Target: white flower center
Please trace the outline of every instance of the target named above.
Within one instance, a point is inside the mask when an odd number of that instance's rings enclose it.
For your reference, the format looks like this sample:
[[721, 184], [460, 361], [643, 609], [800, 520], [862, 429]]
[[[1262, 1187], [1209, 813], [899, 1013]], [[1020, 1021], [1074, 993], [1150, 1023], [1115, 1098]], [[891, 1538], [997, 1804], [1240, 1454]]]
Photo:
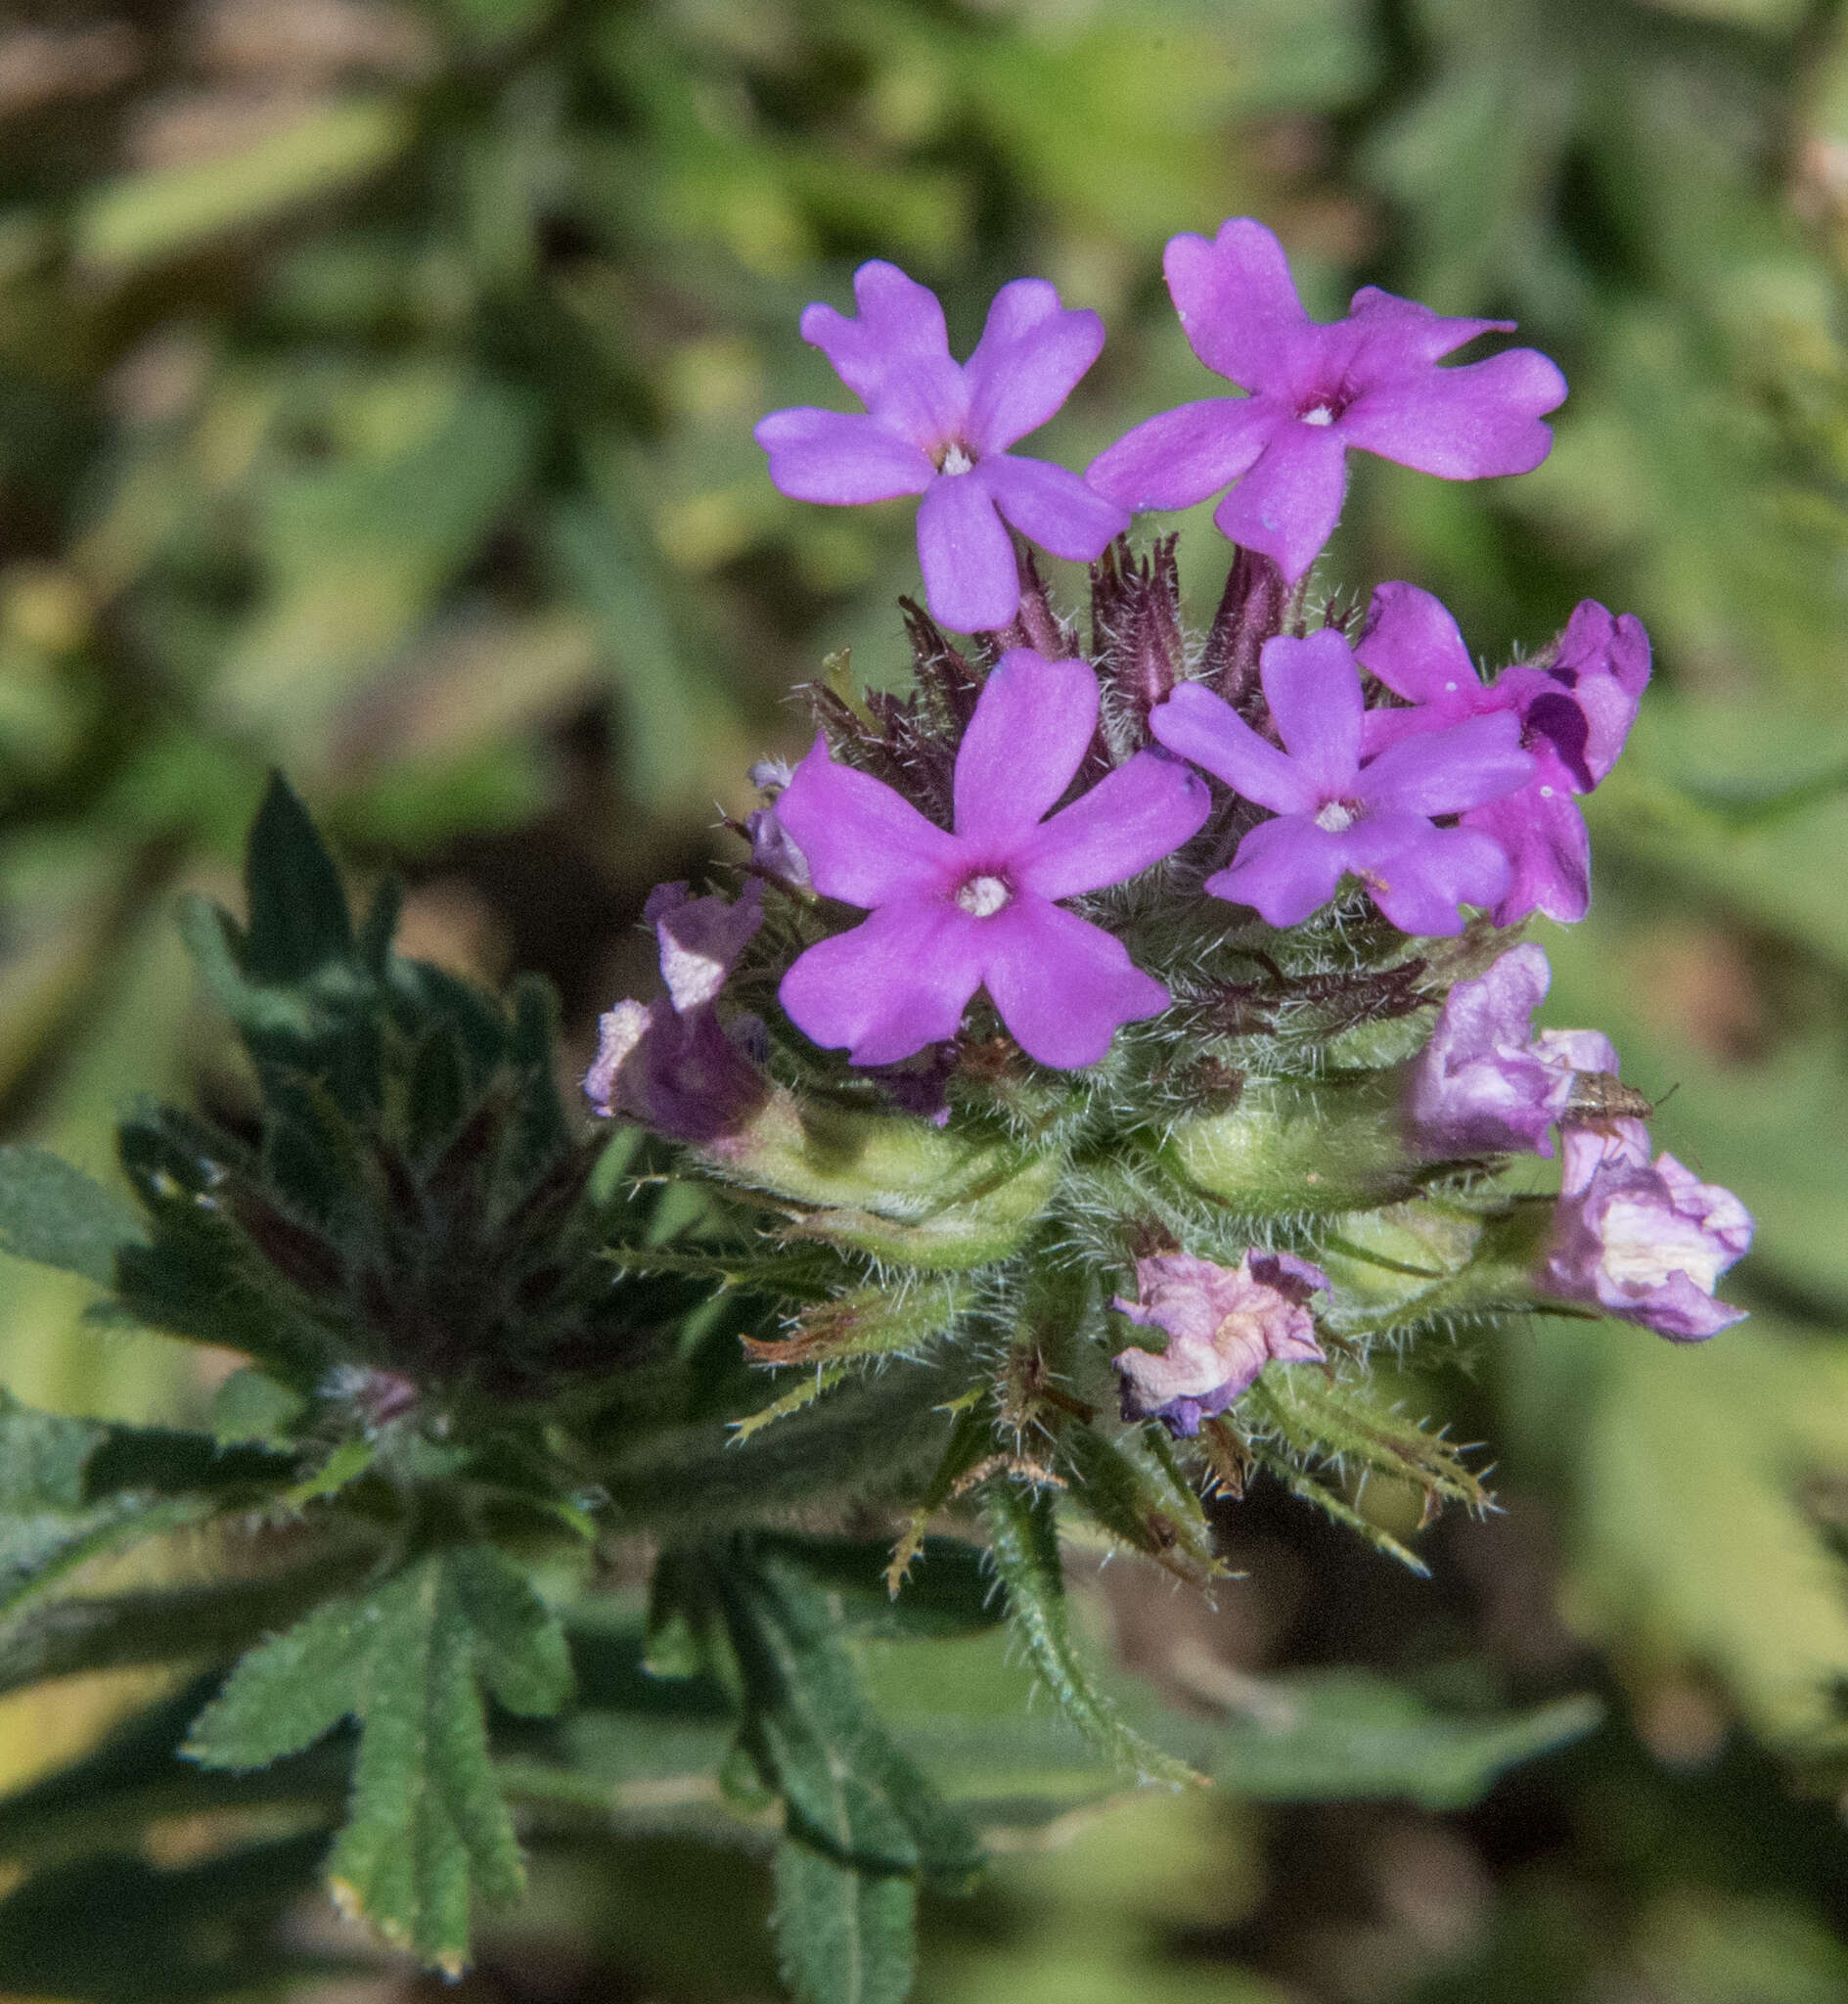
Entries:
[[1678, 1233], [1664, 1230], [1665, 1221], [1660, 1204], [1620, 1197], [1612, 1201], [1604, 1212], [1602, 1267], [1609, 1277], [1620, 1284], [1648, 1288], [1663, 1285], [1676, 1272], [1684, 1273], [1704, 1293], [1711, 1295], [1727, 1262], [1725, 1251], [1718, 1240], [1690, 1226]]
[[1335, 414], [1331, 407], [1325, 404], [1319, 404], [1301, 414], [1301, 422], [1312, 426], [1325, 427], [1333, 423]]
[[1323, 805], [1314, 817], [1315, 825], [1325, 833], [1344, 833], [1360, 816], [1362, 810], [1357, 806], [1338, 800], [1331, 800]]
[[1541, 797], [1552, 798], [1555, 794], [1554, 786], [1545, 783], [1540, 789]]
[[1003, 878], [992, 875], [977, 875], [965, 882], [955, 893], [955, 901], [961, 910], [978, 919], [990, 918], [1013, 901], [1013, 889]]
[[965, 475], [972, 470], [975, 463], [974, 458], [960, 441], [953, 441], [946, 447], [939, 469], [944, 475], [955, 476]]

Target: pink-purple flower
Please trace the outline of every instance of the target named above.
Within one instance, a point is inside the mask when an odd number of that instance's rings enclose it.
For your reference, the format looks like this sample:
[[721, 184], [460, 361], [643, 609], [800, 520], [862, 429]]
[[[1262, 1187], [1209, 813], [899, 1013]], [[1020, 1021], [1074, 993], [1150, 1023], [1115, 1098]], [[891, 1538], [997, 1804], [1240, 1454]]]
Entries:
[[1568, 1114], [1581, 1074], [1615, 1076], [1619, 1062], [1613, 1046], [1599, 1032], [1580, 1030], [1532, 1031], [1530, 1019], [1550, 988], [1551, 969], [1540, 946], [1525, 942], [1503, 954], [1481, 978], [1456, 983], [1446, 996], [1429, 1041], [1409, 1070], [1404, 1110], [1411, 1140], [1420, 1153], [1432, 1159], [1455, 1159], [1501, 1153], [1554, 1153], [1548, 1130]]
[[1530, 472], [1548, 456], [1553, 433], [1540, 419], [1563, 401], [1567, 386], [1555, 364], [1533, 349], [1511, 349], [1478, 362], [1440, 370], [1438, 360], [1483, 333], [1512, 331], [1510, 322], [1440, 317], [1428, 308], [1368, 286], [1353, 295], [1348, 318], [1328, 325], [1311, 321], [1297, 296], [1282, 247], [1270, 229], [1246, 217], [1225, 222], [1212, 242], [1187, 233], [1169, 241], [1163, 260], [1169, 289], [1191, 346], [1205, 366], [1250, 392], [1242, 399], [1211, 398], [1146, 421], [1095, 460], [1085, 476], [1097, 491], [1133, 510], [1189, 506], [1235, 482], [1213, 519], [1228, 538], [1273, 557], [1292, 582], [1305, 574], [1335, 526], [1345, 495], [1347, 448], [1354, 447], [1452, 479]]
[[1113, 1305], [1135, 1324], [1165, 1330], [1169, 1344], [1161, 1354], [1131, 1346], [1115, 1355], [1125, 1420], [1159, 1419], [1176, 1437], [1195, 1435], [1203, 1419], [1222, 1413], [1247, 1389], [1268, 1362], [1324, 1361], [1308, 1300], [1330, 1284], [1319, 1268], [1295, 1255], [1251, 1250], [1232, 1269], [1180, 1252], [1137, 1260], [1138, 1301], [1116, 1298]]
[[761, 926], [761, 884], [752, 881], [735, 904], [719, 896], [691, 897], [686, 883], [662, 884], [650, 894], [644, 917], [654, 926], [667, 995], [649, 1004], [627, 999], [601, 1017], [599, 1050], [583, 1085], [595, 1111], [604, 1116], [624, 1114], [669, 1138], [703, 1144], [735, 1131], [764, 1103], [767, 1079], [738, 1039], [739, 1024], [729, 1032], [717, 1016], [716, 1003], [738, 959]]
[[1061, 308], [1054, 286], [1038, 278], [1013, 281], [995, 296], [982, 336], [966, 365], [951, 359], [943, 311], [935, 296], [887, 262], [861, 265], [853, 282], [859, 316], [850, 319], [823, 302], [808, 306], [800, 322], [803, 339], [825, 351], [842, 381], [865, 404], [864, 416], [805, 406], [771, 413], [753, 433], [769, 455], [772, 482], [792, 498], [843, 506], [919, 494], [918, 543], [929, 611], [944, 625], [963, 631], [999, 629], [1012, 620], [1019, 601], [1018, 569], [1005, 521], [1054, 555], [1089, 563], [1128, 524], [1128, 515], [1066, 469], [1007, 450], [1057, 413], [1103, 347], [1104, 325], [1091, 311]]
[[1648, 1131], [1640, 1119], [1623, 1118], [1595, 1124], [1569, 1123], [1564, 1130], [1562, 1190], [1541, 1274], [1542, 1289], [1558, 1298], [1593, 1306], [1679, 1342], [1701, 1341], [1743, 1319], [1744, 1313], [1713, 1298], [1718, 1278], [1750, 1248], [1754, 1220], [1733, 1192], [1702, 1182], [1668, 1153], [1650, 1161]]
[[1370, 755], [1408, 737], [1485, 714], [1511, 710], [1520, 720], [1522, 745], [1534, 755], [1535, 771], [1525, 787], [1465, 814], [1463, 825], [1486, 833], [1503, 844], [1512, 867], [1510, 887], [1493, 914], [1497, 925], [1511, 925], [1538, 909], [1565, 923], [1582, 919], [1589, 905], [1589, 837], [1574, 797], [1591, 792], [1605, 777], [1622, 750], [1650, 672], [1650, 647], [1645, 629], [1633, 615], [1614, 616], [1599, 603], [1585, 600], [1574, 610], [1550, 666], [1510, 666], [1491, 685], [1480, 681], [1453, 617], [1434, 596], [1407, 583], [1387, 583], [1376, 588], [1356, 654], [1375, 678], [1413, 706], [1368, 711], [1363, 750]]
[[1283, 749], [1260, 736], [1227, 703], [1196, 683], [1183, 684], [1150, 717], [1156, 739], [1275, 814], [1243, 836], [1232, 865], [1205, 880], [1209, 894], [1254, 907], [1274, 927], [1293, 926], [1331, 899], [1344, 874], [1353, 874], [1392, 924], [1412, 934], [1454, 934], [1462, 931], [1461, 905], [1492, 906], [1505, 894], [1511, 871], [1500, 843], [1476, 830], [1437, 827], [1432, 817], [1463, 813], [1524, 785], [1534, 769], [1511, 712], [1470, 718], [1447, 729], [1414, 736], [1363, 764], [1363, 698], [1358, 665], [1340, 633], [1327, 627], [1302, 639], [1283, 635], [1266, 642], [1260, 660], [1261, 682]]
[[981, 986], [1019, 1046], [1040, 1064], [1072, 1070], [1102, 1059], [1119, 1025], [1159, 1012], [1169, 1001], [1166, 987], [1134, 966], [1120, 940], [1058, 902], [1137, 876], [1197, 833], [1209, 810], [1208, 789], [1183, 765], [1156, 752], [1141, 752], [1055, 814], [1093, 743], [1100, 708], [1096, 676], [1079, 660], [1049, 660], [1024, 648], [1007, 653], [985, 683], [954, 762], [954, 833], [937, 826], [887, 785], [834, 760], [819, 738], [776, 804], [779, 819], [805, 855], [816, 891], [872, 913], [862, 925], [809, 947], [785, 975], [779, 994], [789, 1019], [819, 1045], [846, 1048], [856, 1066], [891, 1064], [957, 1033], [967, 1003]]

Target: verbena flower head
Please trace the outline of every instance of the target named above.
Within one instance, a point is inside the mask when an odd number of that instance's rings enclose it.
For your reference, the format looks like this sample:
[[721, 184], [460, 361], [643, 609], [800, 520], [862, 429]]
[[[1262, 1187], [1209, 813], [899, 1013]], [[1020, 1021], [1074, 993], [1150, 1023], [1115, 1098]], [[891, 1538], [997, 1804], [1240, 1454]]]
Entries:
[[715, 1006], [736, 962], [762, 925], [761, 886], [751, 881], [736, 904], [717, 896], [692, 897], [685, 883], [662, 884], [650, 895], [644, 915], [655, 928], [667, 996], [652, 1003], [625, 1000], [600, 1019], [599, 1052], [584, 1081], [586, 1095], [602, 1116], [623, 1113], [667, 1137], [694, 1143], [707, 1143], [743, 1124], [763, 1104], [768, 1086], [760, 1070], [719, 1020]]
[[1589, 906], [1589, 837], [1574, 796], [1591, 792], [1607, 775], [1623, 747], [1650, 672], [1650, 647], [1640, 621], [1585, 600], [1575, 609], [1550, 667], [1512, 665], [1488, 685], [1480, 680], [1453, 617], [1434, 596], [1407, 583], [1387, 583], [1376, 588], [1355, 654], [1371, 673], [1412, 706], [1369, 710], [1364, 727], [1364, 750], [1369, 755], [1424, 731], [1446, 728], [1466, 718], [1507, 710], [1520, 718], [1522, 746], [1534, 756], [1535, 772], [1523, 788], [1465, 813], [1462, 824], [1489, 835], [1502, 844], [1512, 866], [1510, 887], [1493, 914], [1498, 925], [1513, 925], [1537, 909], [1566, 923], [1582, 919]]
[[1094, 460], [1085, 477], [1098, 491], [1129, 509], [1187, 507], [1237, 481], [1213, 518], [1227, 537], [1273, 557], [1292, 583], [1306, 573], [1335, 526], [1345, 494], [1347, 448], [1356, 447], [1449, 479], [1527, 473], [1547, 457], [1553, 434], [1540, 419], [1565, 399], [1566, 385], [1555, 365], [1533, 349], [1512, 349], [1479, 362], [1440, 370], [1438, 360], [1484, 332], [1511, 332], [1511, 322], [1441, 317], [1426, 307], [1367, 286], [1354, 295], [1348, 318], [1328, 325], [1311, 321], [1296, 293], [1283, 249], [1270, 229], [1246, 217], [1225, 222], [1212, 242], [1188, 233], [1171, 239], [1163, 258], [1169, 289], [1191, 346], [1205, 366], [1250, 392], [1244, 399], [1212, 398], [1149, 419]]
[[1749, 1248], [1753, 1232], [1752, 1216], [1732, 1191], [1702, 1182], [1668, 1153], [1650, 1161], [1648, 1131], [1640, 1119], [1622, 1118], [1599, 1124], [1569, 1124], [1564, 1132], [1562, 1188], [1542, 1273], [1542, 1287], [1557, 1298], [1590, 1305], [1679, 1342], [1701, 1341], [1741, 1320], [1744, 1313], [1713, 1298], [1718, 1280]]
[[1137, 1261], [1138, 1301], [1115, 1298], [1113, 1305], [1135, 1324], [1164, 1329], [1170, 1341], [1161, 1355], [1132, 1346], [1115, 1355], [1125, 1419], [1159, 1419], [1177, 1438], [1195, 1435], [1203, 1419], [1223, 1412], [1250, 1387], [1268, 1362], [1324, 1361], [1308, 1300], [1330, 1284], [1320, 1268], [1293, 1254], [1247, 1251], [1235, 1269], [1182, 1252], [1145, 1257]]
[[1481, 978], [1457, 983], [1446, 996], [1428, 1043], [1412, 1066], [1404, 1107], [1411, 1140], [1432, 1159], [1457, 1159], [1503, 1153], [1554, 1153], [1549, 1131], [1571, 1108], [1581, 1075], [1615, 1077], [1618, 1056], [1607, 1039], [1594, 1031], [1531, 1031], [1531, 1017], [1548, 992], [1552, 971], [1540, 946], [1524, 942], [1501, 956]]
[[1484, 715], [1410, 739], [1363, 764], [1363, 698], [1358, 666], [1341, 634], [1328, 627], [1301, 640], [1282, 635], [1267, 642], [1261, 656], [1261, 683], [1283, 749], [1263, 738], [1225, 702], [1195, 682], [1182, 685], [1153, 714], [1150, 725], [1160, 742], [1275, 814], [1243, 836], [1232, 866], [1206, 880], [1209, 894], [1254, 907], [1272, 926], [1291, 927], [1330, 900], [1345, 873], [1354, 875], [1393, 925], [1413, 934], [1453, 934], [1462, 931], [1461, 905], [1491, 906], [1506, 892], [1511, 870], [1500, 843], [1475, 830], [1436, 827], [1431, 817], [1460, 813], [1523, 786], [1534, 769], [1512, 713]]
[[951, 359], [943, 311], [935, 296], [889, 263], [875, 260], [854, 275], [857, 319], [817, 302], [800, 319], [803, 338], [826, 353], [843, 382], [866, 405], [865, 416], [802, 406], [770, 414], [754, 428], [777, 488], [792, 498], [843, 506], [920, 494], [917, 542], [929, 609], [938, 621], [962, 631], [999, 629], [1013, 618], [1020, 599], [1016, 557], [1003, 518], [1032, 541], [1063, 559], [1092, 562], [1128, 524], [1128, 515], [1066, 469], [1006, 449], [1055, 416], [1103, 347], [1104, 328], [1096, 313], [1060, 307], [1055, 287], [1038, 278], [1013, 281], [995, 296], [980, 342], [964, 366]]
[[1191, 839], [1209, 813], [1208, 789], [1183, 765], [1154, 752], [1139, 752], [1049, 820], [1091, 748], [1100, 712], [1097, 680], [1086, 664], [1011, 650], [988, 677], [954, 759], [954, 833], [938, 827], [887, 785], [835, 761], [820, 738], [778, 801], [778, 817], [804, 853], [817, 891], [873, 913], [863, 925], [807, 948], [785, 975], [779, 996], [791, 1021], [817, 1044], [847, 1047], [854, 1065], [887, 1065], [957, 1033], [967, 1003], [983, 986], [1015, 1041], [1038, 1063], [1068, 1070], [1100, 1060], [1120, 1024], [1158, 1013], [1170, 999], [1164, 985], [1135, 968], [1120, 940], [1056, 902], [1133, 878]]

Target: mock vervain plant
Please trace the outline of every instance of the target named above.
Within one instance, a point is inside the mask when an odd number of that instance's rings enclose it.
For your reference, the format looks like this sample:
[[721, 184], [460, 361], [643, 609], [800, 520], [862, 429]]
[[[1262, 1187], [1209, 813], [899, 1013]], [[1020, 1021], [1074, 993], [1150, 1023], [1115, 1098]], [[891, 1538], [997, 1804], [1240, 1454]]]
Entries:
[[[952, 360], [937, 299], [885, 262], [861, 268], [852, 316], [816, 304], [801, 325], [865, 409], [778, 411], [756, 429], [784, 493], [838, 506], [916, 495], [924, 604], [906, 602], [911, 686], [862, 690], [838, 658], [804, 691], [816, 736], [794, 770], [768, 762], [728, 888], [660, 887], [649, 903], [665, 992], [605, 1015], [582, 1116], [558, 1093], [548, 1000], [524, 986], [508, 1007], [393, 951], [390, 888], [359, 926], [302, 809], [278, 782], [251, 837], [248, 924], [197, 907], [188, 935], [252, 1064], [258, 1110], [245, 1130], [149, 1108], [121, 1130], [138, 1214], [49, 1157], [11, 1151], [0, 1195], [8, 1245], [106, 1283], [112, 1314], [245, 1352], [206, 1436], [8, 1412], [0, 1422], [8, 1680], [144, 1662], [198, 1663], [202, 1680], [138, 1722], [134, 1743], [0, 1809], [15, 1824], [183, 1776], [199, 1803], [287, 1810], [274, 1849], [279, 1899], [320, 1856], [340, 1904], [439, 1968], [462, 1967], [473, 1904], [518, 1891], [522, 1838], [662, 1826], [652, 1733], [712, 1729], [710, 1774], [679, 1827], [774, 1854], [779, 1946], [793, 1988], [820, 2001], [903, 1997], [916, 1886], [965, 1884], [981, 1862], [983, 1815], [939, 1792], [860, 1689], [855, 1637], [972, 1633], [1000, 1621], [1095, 1756], [1133, 1777], [1186, 1784], [1203, 1757], [1092, 1673], [1067, 1618], [1060, 1529], [1136, 1551], [1204, 1592], [1222, 1575], [1208, 1501], [1271, 1480], [1413, 1568], [1419, 1559], [1363, 1509], [1370, 1472], [1474, 1511], [1490, 1499], [1463, 1450], [1403, 1412], [1400, 1368], [1533, 1313], [1614, 1317], [1683, 1343], [1739, 1319], [1714, 1293], [1752, 1232], [1738, 1200], [1649, 1147], [1648, 1110], [1597, 1031], [1535, 1029], [1550, 972], [1524, 922], [1585, 915], [1591, 863], [1579, 802], [1615, 764], [1650, 673], [1642, 626], [1588, 601], [1554, 643], [1485, 681], [1445, 608], [1414, 584], [1380, 583], [1365, 608], [1311, 588], [1358, 447], [1449, 479], [1519, 475], [1545, 458], [1564, 381], [1528, 348], [1439, 366], [1502, 323], [1445, 318], [1369, 287], [1331, 326], [1307, 318], [1272, 233], [1241, 219], [1168, 246], [1168, 285], [1194, 353], [1240, 390], [1148, 419], [1079, 474], [1016, 453], [1097, 359], [1104, 331], [1037, 279], [1005, 286], [966, 365]], [[54, 1599], [54, 1583], [124, 1540], [205, 1525], [225, 1559], [213, 1583]], [[1235, 548], [1211, 625], [1189, 632], [1173, 536], [1132, 545], [1132, 515], [1225, 493], [1213, 519]], [[646, 1613], [604, 1587], [603, 1559], [619, 1538], [650, 1561]], [[1027, 545], [1090, 566], [1088, 606], [1062, 608]], [[1557, 1194], [1511, 1165], [1558, 1152]]]

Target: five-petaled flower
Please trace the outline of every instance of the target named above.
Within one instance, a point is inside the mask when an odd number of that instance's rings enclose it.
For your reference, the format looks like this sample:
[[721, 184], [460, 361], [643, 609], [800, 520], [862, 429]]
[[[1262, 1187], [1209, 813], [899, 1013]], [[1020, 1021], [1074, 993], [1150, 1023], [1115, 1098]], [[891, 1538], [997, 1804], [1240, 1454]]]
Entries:
[[1668, 1153], [1650, 1161], [1648, 1131], [1640, 1119], [1620, 1118], [1595, 1124], [1568, 1123], [1563, 1132], [1563, 1182], [1540, 1277], [1541, 1289], [1560, 1299], [1584, 1303], [1680, 1342], [1701, 1341], [1743, 1319], [1744, 1313], [1713, 1298], [1718, 1278], [1750, 1248], [1754, 1221], [1736, 1196], [1722, 1187], [1703, 1183]]
[[1205, 880], [1209, 894], [1254, 907], [1272, 926], [1291, 927], [1330, 900], [1346, 872], [1357, 877], [1381, 911], [1401, 932], [1452, 935], [1462, 931], [1461, 905], [1491, 906], [1506, 892], [1511, 870], [1500, 844], [1477, 830], [1435, 827], [1432, 817], [1461, 813], [1524, 785], [1534, 769], [1511, 712], [1481, 716], [1407, 740], [1363, 762], [1363, 695], [1358, 667], [1341, 634], [1327, 627], [1301, 640], [1284, 635], [1265, 643], [1260, 680], [1284, 749], [1259, 736], [1227, 703], [1197, 683], [1183, 684], [1150, 717], [1158, 741], [1275, 813], [1243, 836], [1232, 865]]
[[1582, 601], [1571, 615], [1550, 666], [1510, 665], [1490, 685], [1480, 681], [1453, 617], [1435, 597], [1408, 583], [1377, 586], [1355, 654], [1375, 677], [1413, 706], [1370, 709], [1365, 722], [1364, 751], [1369, 756], [1405, 738], [1483, 714], [1511, 710], [1521, 721], [1521, 741], [1536, 762], [1526, 786], [1465, 813], [1462, 824], [1495, 838], [1508, 853], [1512, 871], [1509, 888], [1492, 914], [1497, 925], [1511, 926], [1537, 909], [1567, 923], [1583, 918], [1589, 905], [1589, 836], [1574, 797], [1592, 792], [1611, 769], [1625, 742], [1651, 670], [1648, 636], [1634, 615], [1614, 616], [1597, 601]]
[[1307, 1301], [1330, 1284], [1321, 1269], [1295, 1255], [1252, 1250], [1233, 1269], [1180, 1252], [1137, 1260], [1138, 1302], [1116, 1298], [1113, 1305], [1135, 1324], [1163, 1328], [1170, 1340], [1163, 1354], [1131, 1346], [1115, 1356], [1125, 1420], [1159, 1419], [1176, 1437], [1195, 1435], [1203, 1419], [1222, 1413], [1247, 1389], [1268, 1362], [1325, 1361]]
[[1100, 707], [1096, 679], [1085, 663], [1012, 650], [988, 677], [955, 758], [953, 834], [937, 826], [887, 785], [834, 761], [819, 737], [778, 801], [778, 818], [803, 851], [817, 891], [873, 913], [862, 925], [807, 948], [785, 975], [779, 995], [791, 1022], [819, 1045], [847, 1048], [854, 1065], [887, 1065], [956, 1034], [970, 997], [983, 986], [1017, 1044], [1040, 1064], [1072, 1070], [1103, 1058], [1118, 1025], [1158, 1013], [1169, 1002], [1166, 987], [1134, 966], [1120, 940], [1056, 902], [1135, 877], [1197, 833], [1210, 808], [1207, 787], [1183, 765], [1154, 751], [1139, 752], [1051, 818], [1092, 746]]
[[1612, 1081], [1620, 1066], [1609, 1040], [1594, 1030], [1531, 1030], [1531, 1019], [1552, 981], [1545, 951], [1529, 941], [1505, 952], [1480, 978], [1456, 983], [1447, 994], [1427, 1044], [1410, 1068], [1404, 1109], [1411, 1140], [1420, 1153], [1432, 1159], [1459, 1159], [1501, 1153], [1554, 1153], [1549, 1130], [1573, 1108], [1586, 1080]]
[[1270, 229], [1249, 218], [1226, 221], [1213, 242], [1186, 233], [1169, 241], [1163, 260], [1169, 288], [1190, 344], [1205, 366], [1250, 392], [1244, 399], [1208, 398], [1148, 420], [1093, 461], [1085, 478], [1101, 493], [1130, 509], [1187, 507], [1237, 481], [1213, 518], [1228, 538], [1274, 558], [1292, 583], [1306, 572], [1337, 524], [1346, 489], [1345, 450], [1355, 446], [1445, 478], [1469, 478], [1528, 472], [1545, 460], [1553, 435], [1540, 419], [1563, 400], [1567, 387], [1556, 366], [1534, 349], [1510, 349], [1479, 362], [1440, 370], [1438, 360], [1482, 333], [1511, 331], [1512, 322], [1441, 317], [1423, 305], [1367, 287], [1354, 294], [1348, 318], [1328, 325], [1311, 321], [1297, 296], [1282, 247]]
[[950, 358], [944, 315], [935, 296], [889, 263], [875, 260], [854, 275], [857, 319], [818, 302], [801, 315], [801, 336], [824, 352], [866, 408], [864, 416], [803, 406], [771, 413], [753, 433], [769, 455], [772, 481], [791, 498], [843, 506], [921, 494], [917, 539], [929, 611], [943, 624], [966, 632], [1005, 627], [1017, 610], [1020, 577], [1004, 518], [1053, 555], [1091, 562], [1128, 525], [1128, 515], [1067, 469], [1006, 449], [1055, 416], [1104, 345], [1104, 329], [1096, 313], [1060, 307], [1056, 288], [1042, 279], [1014, 280], [996, 295], [980, 341], [965, 366]]

